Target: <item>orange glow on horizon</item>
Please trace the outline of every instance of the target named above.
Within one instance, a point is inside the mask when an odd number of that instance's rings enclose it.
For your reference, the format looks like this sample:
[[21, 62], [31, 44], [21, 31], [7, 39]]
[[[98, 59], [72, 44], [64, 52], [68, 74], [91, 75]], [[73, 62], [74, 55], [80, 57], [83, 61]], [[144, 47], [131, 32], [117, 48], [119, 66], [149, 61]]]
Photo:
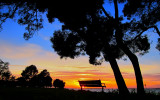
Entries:
[[[51, 68], [46, 69], [50, 72], [50, 74], [54, 82], [55, 79], [60, 79], [64, 81], [66, 84], [65, 83], [65, 88], [75, 88], [80, 89], [80, 86], [78, 80], [98, 80], [100, 79], [102, 83], [105, 83], [106, 87], [106, 88], [110, 89], [117, 88], [117, 85], [115, 79], [114, 74], [110, 72], [108, 72], [107, 71], [108, 68], [103, 66], [98, 68], [96, 67], [73, 67], [75, 66], [71, 67], [70, 68], [68, 71], [66, 66], [65, 69], [61, 71], [57, 71], [51, 72], [52, 68], [50, 69]], [[121, 71], [125, 81], [128, 88], [136, 88], [136, 81], [135, 76], [133, 72], [133, 69], [128, 68], [128, 66], [124, 66]], [[144, 84], [145, 88], [160, 88], [160, 81], [158, 76], [160, 75], [158, 74], [154, 74], [150, 73], [152, 74], [143, 74], [143, 76]], [[21, 65], [15, 66], [17, 65], [11, 65], [11, 70], [15, 73], [11, 73], [16, 76], [16, 78], [20, 77], [21, 75], [22, 70], [26, 69], [24, 65], [20, 66]], [[40, 72], [45, 68], [40, 67], [38, 67], [39, 72]], [[147, 69], [148, 71], [149, 67], [148, 65], [146, 71]], [[70, 69], [73, 69], [73, 71], [70, 71]], [[142, 69], [144, 69], [145, 68], [143, 66]], [[56, 66], [54, 69], [57, 68]], [[78, 71], [75, 71], [77, 70], [78, 68]], [[16, 70], [19, 69], [21, 70]], [[87, 88], [89, 87], [84, 87]], [[76, 70], [74, 70], [75, 68]], [[89, 72], [88, 70], [89, 68]], [[108, 70], [110, 71], [110, 69]]]
[[[103, 76], [94, 73], [90, 74], [92, 73], [85, 74], [83, 73], [81, 74], [77, 72], [78, 73], [74, 72], [68, 73], [64, 73], [64, 75], [62, 75], [62, 76], [58, 74], [58, 71], [57, 73], [57, 77], [56, 74], [52, 74], [51, 72], [51, 76], [54, 82], [55, 79], [60, 79], [64, 81], [65, 83], [65, 88], [75, 88], [80, 89], [80, 86], [78, 80], [98, 80], [100, 79], [102, 83], [105, 83], [106, 87], [106, 88], [111, 89], [117, 89], [117, 85], [115, 80], [114, 77], [115, 76], [109, 77], [104, 77], [104, 75], [101, 75]], [[160, 86], [160, 80], [156, 80], [156, 79], [153, 75], [153, 77], [146, 76], [148, 77], [144, 76], [144, 87], [147, 88], [159, 88]], [[127, 87], [130, 88], [136, 88], [136, 82], [135, 77], [127, 77], [125, 75], [125, 79], [124, 77]], [[16, 78], [20, 77], [21, 75], [19, 74], [14, 75], [16, 76]], [[132, 75], [134, 76], [134, 74], [129, 74], [130, 76]], [[82, 87], [85, 88], [89, 88], [87, 87]]]
[[[117, 89], [117, 85], [115, 80], [114, 77], [114, 76], [111, 78], [103, 77], [103, 74], [102, 77], [96, 77], [96, 75], [92, 74], [90, 77], [89, 74], [76, 74], [76, 76], [74, 75], [63, 75], [60, 77], [59, 75], [57, 76], [52, 77], [52, 78], [54, 82], [55, 79], [60, 79], [64, 81], [65, 83], [65, 88], [73, 88], [80, 89], [80, 86], [78, 80], [97, 80], [101, 79], [101, 82], [104, 83], [105, 83], [106, 87], [106, 88], [111, 89]], [[160, 86], [160, 80], [156, 80], [154, 79], [156, 79], [157, 78], [151, 77], [152, 78], [144, 77], [144, 87], [147, 88], [159, 88]], [[132, 78], [125, 78], [125, 81], [128, 88], [136, 88], [136, 81], [134, 77], [130, 77]], [[17, 78], [21, 76], [22, 75], [15, 75], [16, 77]], [[82, 87], [85, 88], [89, 88], [87, 87]], [[95, 78], [92, 77], [94, 76]], [[152, 81], [154, 80], [155, 80], [156, 81]], [[52, 76], [52, 74], [50, 75]]]

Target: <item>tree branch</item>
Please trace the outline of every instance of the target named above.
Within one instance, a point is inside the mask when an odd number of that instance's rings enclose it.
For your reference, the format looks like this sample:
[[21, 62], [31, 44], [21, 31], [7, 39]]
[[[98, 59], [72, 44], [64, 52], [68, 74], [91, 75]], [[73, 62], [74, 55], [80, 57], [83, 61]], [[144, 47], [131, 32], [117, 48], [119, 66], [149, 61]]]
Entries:
[[136, 40], [137, 38], [141, 36], [144, 32], [151, 28], [154, 28], [157, 32], [160, 37], [160, 32], [157, 26], [153, 25], [154, 26], [151, 26], [142, 31], [142, 32], [135, 37], [132, 41]]
[[115, 21], [116, 19], [118, 25], [119, 22], [118, 17], [119, 13], [118, 15], [119, 11], [118, 13], [118, 7], [117, 0], [114, 0], [114, 4], [115, 12]]
[[101, 8], [106, 16], [110, 19], [113, 19], [106, 11], [103, 6]]
[[[2, 26], [3, 23], [9, 18], [13, 18], [18, 8], [18, 6], [21, 4], [17, 4], [15, 8], [16, 9], [13, 9], [12, 13], [10, 15], [6, 16], [5, 17], [5, 18], [1, 20], [0, 26]], [[10, 11], [9, 10], [9, 12], [10, 12]]]
[[160, 37], [160, 32], [157, 26], [153, 26], [157, 32]]

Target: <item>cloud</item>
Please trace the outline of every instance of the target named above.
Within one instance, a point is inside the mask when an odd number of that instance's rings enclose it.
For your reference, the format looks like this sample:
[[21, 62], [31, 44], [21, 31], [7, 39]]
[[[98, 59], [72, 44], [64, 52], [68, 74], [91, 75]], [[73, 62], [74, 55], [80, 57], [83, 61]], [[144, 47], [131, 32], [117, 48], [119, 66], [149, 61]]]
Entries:
[[72, 71], [58, 71], [54, 72], [50, 72], [52, 76], [53, 74], [53, 76], [59, 78], [57, 77], [64, 78], [65, 77], [67, 79], [72, 79], [70, 78], [74, 79], [78, 79], [77, 80], [81, 78], [85, 78], [98, 79], [102, 79], [106, 78], [106, 79], [110, 78], [114, 78], [114, 75], [111, 73], [105, 73], [93, 72], [89, 72], [85, 71], [87, 72]]
[[28, 58], [32, 57], [36, 55], [36, 53], [40, 52], [40, 47], [36, 45], [32, 44], [26, 44], [19, 46], [7, 43], [0, 43], [1, 47], [0, 52], [1, 57], [7, 58], [10, 59], [21, 59]]
[[80, 67], [76, 66], [74, 67], [80, 69], [85, 68], [83, 69], [87, 68], [87, 69], [91, 67]]
[[143, 76], [145, 80], [156, 81], [160, 81], [160, 73], [156, 73], [154, 74], [144, 74]]
[[[18, 45], [10, 43], [4, 41], [2, 42], [4, 43], [0, 42], [1, 47], [0, 52], [1, 58], [3, 58], [7, 59], [8, 63], [9, 61], [11, 65], [11, 70], [17, 69], [21, 70], [24, 69], [24, 66], [29, 66], [29, 65], [33, 64], [37, 66], [37, 68], [43, 70], [41, 69], [46, 69], [52, 72], [53, 71], [75, 71], [84, 72], [88, 70], [100, 70], [103, 68], [99, 67], [95, 67], [88, 62], [88, 57], [84, 56], [74, 59], [67, 58], [69, 59], [65, 60], [67, 59], [60, 59], [60, 57], [54, 52], [48, 51], [44, 49], [38, 45], [29, 43], [27, 43], [23, 45]], [[18, 72], [17, 70], [16, 73]], [[22, 64], [23, 66], [21, 66]]]
[[26, 65], [9, 65], [9, 67], [18, 67], [16, 68], [22, 67], [20, 68], [24, 67], [25, 69]]

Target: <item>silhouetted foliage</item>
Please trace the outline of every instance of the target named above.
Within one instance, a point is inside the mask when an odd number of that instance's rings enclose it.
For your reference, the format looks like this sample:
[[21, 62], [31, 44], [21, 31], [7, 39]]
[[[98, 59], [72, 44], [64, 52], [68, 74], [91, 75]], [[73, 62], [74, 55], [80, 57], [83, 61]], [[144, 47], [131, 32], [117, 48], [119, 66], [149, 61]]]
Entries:
[[21, 77], [17, 78], [17, 86], [24, 87], [28, 86], [27, 85], [27, 82], [24, 77]]
[[35, 65], [31, 65], [27, 67], [26, 66], [25, 70], [23, 70], [21, 74], [23, 78], [27, 81], [31, 79], [33, 77], [38, 74], [38, 70]]
[[[87, 15], [82, 18], [86, 18], [86, 22], [84, 26], [78, 26], [66, 27], [70, 24], [75, 25], [75, 24], [70, 21], [63, 19], [60, 19], [60, 21], [65, 22], [63, 23], [68, 22], [69, 24], [66, 24], [62, 31], [55, 31], [53, 37], [52, 39], [51, 37], [51, 42], [53, 43], [53, 47], [57, 53], [62, 57], [60, 58], [67, 57], [73, 58], [83, 54], [81, 55], [85, 54], [89, 55], [89, 62], [92, 64], [98, 65], [102, 63], [104, 61], [109, 61], [115, 72], [114, 71], [115, 77], [118, 72], [119, 74], [118, 69], [115, 69], [115, 65], [117, 65], [114, 59], [119, 58], [117, 59], [121, 58], [125, 53], [128, 56], [132, 63], [135, 70], [138, 88], [138, 91], [143, 91], [140, 93], [144, 94], [144, 89], [142, 77], [137, 56], [133, 53], [138, 53], [142, 55], [143, 55], [149, 51], [150, 47], [150, 42], [149, 44], [148, 39], [145, 35], [144, 37], [132, 38], [132, 36], [136, 34], [131, 31], [133, 30], [132, 29], [131, 23], [125, 22], [127, 23], [122, 23], [123, 19], [122, 17], [118, 17], [118, 11], [117, 0], [114, 0], [115, 10], [115, 18], [114, 18], [107, 13], [102, 7], [103, 12], [105, 13], [106, 17], [105, 17], [99, 13], [93, 14], [85, 14]], [[117, 84], [123, 84], [122, 79], [120, 83]], [[119, 2], [124, 2], [123, 0], [119, 0]], [[73, 15], [72, 20], [75, 19]], [[121, 76], [120, 74], [117, 76]], [[123, 86], [119, 86], [117, 87], [121, 87]], [[118, 83], [118, 80], [120, 77], [117, 80]], [[132, 35], [131, 32], [133, 33]]]
[[38, 87], [45, 88], [52, 87], [52, 79], [49, 72], [45, 69], [46, 70], [40, 71], [42, 72], [38, 74], [38, 70], [35, 65], [31, 65], [26, 67], [25, 70], [23, 70], [21, 74], [22, 76], [16, 79], [15, 80], [15, 76], [11, 75], [11, 71], [10, 73], [8, 66], [9, 66], [9, 63], [5, 62], [4, 63], [1, 59], [0, 61], [0, 87]]
[[52, 85], [52, 78], [51, 78], [49, 73], [46, 69], [44, 70], [39, 74], [35, 76], [32, 78], [31, 77], [30, 83], [32, 87], [51, 87]]
[[[160, 1], [158, 0], [128, 0], [128, 1], [125, 5], [123, 10], [124, 14], [128, 19], [132, 18], [131, 22], [130, 20], [130, 24], [131, 28], [130, 31], [133, 35], [133, 33], [136, 34], [136, 38], [142, 36], [142, 34], [146, 31], [150, 29], [154, 29], [156, 33], [160, 36], [160, 32], [157, 26], [158, 26], [158, 22], [160, 21], [159, 13], [160, 15]], [[157, 48], [158, 49], [159, 42], [158, 41], [156, 49]]]
[[65, 82], [61, 81], [63, 80], [57, 79], [55, 81], [54, 79], [53, 85], [56, 89], [57, 88], [63, 89], [65, 86]]
[[[56, 18], [68, 20], [69, 21], [64, 23], [67, 24], [68, 24], [66, 28], [70, 27], [75, 26], [81, 26], [87, 21], [84, 17], [87, 13], [94, 14], [95, 12], [99, 12], [99, 10], [98, 9], [102, 6], [98, 6], [102, 4], [103, 4], [103, 0], [93, 0], [92, 2], [84, 0], [70, 1], [72, 0], [67, 1], [61, 0], [57, 0], [53, 2], [53, 1], [48, 0], [44, 2], [43, 0], [34, 0], [30, 1], [26, 0], [6, 0], [1, 0], [0, 8], [2, 9], [5, 7], [9, 8], [5, 10], [9, 10], [3, 13], [0, 13], [0, 20], [1, 20], [0, 27], [2, 27], [1, 24], [5, 22], [7, 18], [9, 18], [13, 19], [15, 17], [13, 16], [19, 15], [18, 21], [17, 22], [21, 25], [26, 25], [26, 30], [28, 31], [24, 33], [24, 38], [27, 40], [32, 37], [35, 32], [42, 28], [43, 28], [42, 21], [43, 23], [42, 14], [43, 12], [47, 11], [47, 15], [49, 22], [53, 22], [55, 17]], [[71, 18], [74, 16], [78, 19], [78, 21]], [[72, 12], [74, 7], [75, 11], [75, 13]], [[70, 24], [71, 21], [74, 24]], [[64, 8], [66, 9], [61, 9]], [[91, 6], [88, 6], [89, 5]], [[62, 12], [64, 13], [61, 13]], [[64, 16], [66, 17], [63, 17]], [[64, 26], [65, 28], [65, 25]]]
[[11, 72], [10, 72], [8, 67], [9, 65], [9, 63], [7, 62], [3, 62], [0, 58], [0, 80], [9, 80], [10, 76], [11, 76]]
[[[86, 23], [86, 27], [85, 27], [81, 29], [73, 30], [69, 30], [55, 31], [54, 33], [54, 37], [51, 38], [51, 42], [53, 43], [53, 47], [55, 51], [59, 54], [61, 58], [66, 57], [74, 58], [79, 56], [80, 55], [85, 55], [85, 54], [89, 55], [89, 61], [91, 64], [98, 65], [105, 61], [108, 61], [113, 64], [111, 66], [114, 71], [114, 73], [116, 77], [117, 82], [119, 86], [117, 87], [122, 88], [124, 88], [119, 90], [124, 92], [121, 92], [122, 93], [127, 93], [127, 89], [125, 83], [118, 67], [117, 63], [115, 59], [117, 58], [121, 58], [124, 54], [117, 46], [115, 42], [116, 42], [114, 37], [113, 39], [113, 34], [114, 28], [112, 25], [112, 21], [105, 19], [107, 18], [93, 15], [95, 16], [90, 16], [92, 20], [90, 23]], [[124, 90], [125, 90], [125, 92], [123, 91]]]
[[21, 78], [20, 76], [17, 80], [17, 86], [24, 87], [44, 87], [42, 88], [47, 87], [51, 87], [52, 85], [52, 79], [50, 75], [50, 74], [46, 69], [42, 71], [38, 74], [38, 70], [35, 65], [31, 65], [27, 67], [26, 66], [25, 70], [23, 70], [21, 75], [23, 76]]
[[[117, 25], [115, 34], [117, 42], [118, 45], [129, 58], [134, 68], [136, 78], [137, 86], [137, 92], [140, 94], [144, 94], [144, 91], [143, 80], [139, 64], [137, 56], [135, 55], [135, 51], [143, 55], [148, 52], [148, 51], [150, 48], [150, 44], [148, 41], [147, 37], [142, 35], [144, 32], [151, 28], [154, 28], [160, 37], [160, 33], [156, 23], [159, 22], [159, 8], [160, 2], [157, 0], [125, 0], [127, 1], [125, 5], [124, 4], [123, 12], [124, 16], [126, 16], [128, 20], [124, 23], [128, 26], [125, 26], [124, 28], [123, 23], [119, 18], [118, 12], [119, 12], [117, 1], [118, 0], [114, 0], [115, 12], [115, 18], [117, 22], [116, 23]], [[129, 38], [127, 38], [133, 45], [134, 49], [130, 48], [129, 47], [130, 44], [124, 42], [126, 38], [123, 37], [128, 34]], [[138, 50], [135, 50], [135, 46], [136, 48]], [[139, 39], [141, 40], [139, 43]], [[126, 28], [125, 29], [125, 30], [122, 29]], [[135, 43], [136, 42], [138, 43]], [[144, 45], [146, 46], [143, 46]]]
[[52, 79], [49, 72], [45, 69], [45, 70], [42, 71], [38, 76], [40, 77], [41, 83], [42, 85], [43, 83], [43, 87], [52, 87]]
[[15, 80], [15, 76], [13, 76], [9, 70], [9, 63], [7, 62], [3, 62], [0, 58], [0, 87], [15, 87], [16, 83]]

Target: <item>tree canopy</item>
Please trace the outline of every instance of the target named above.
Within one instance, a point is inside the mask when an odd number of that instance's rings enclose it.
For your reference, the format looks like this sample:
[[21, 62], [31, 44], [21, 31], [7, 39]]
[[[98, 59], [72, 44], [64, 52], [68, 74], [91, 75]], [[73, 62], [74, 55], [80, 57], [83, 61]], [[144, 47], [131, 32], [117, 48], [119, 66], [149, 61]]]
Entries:
[[[53, 1], [48, 0], [44, 2], [43, 0], [28, 0], [6, 0], [1, 0], [1, 5], [0, 3], [1, 9], [2, 9], [7, 6], [8, 7], [8, 11], [0, 13], [0, 18], [1, 22], [0, 27], [4, 21], [8, 18], [13, 18], [17, 15], [19, 15], [18, 21], [17, 22], [21, 25], [27, 25], [26, 30], [28, 31], [24, 33], [24, 38], [27, 40], [32, 37], [35, 32], [36, 31], [42, 28], [43, 28], [42, 20], [43, 21], [41, 14], [44, 12], [47, 12], [47, 17], [50, 23], [54, 22], [54, 19], [57, 18], [61, 21], [59, 22], [63, 22], [64, 24], [63, 28], [68, 29], [68, 28], [72, 28], [73, 25], [78, 27], [79, 29], [79, 26], [84, 26], [87, 21], [86, 18], [87, 16], [85, 15], [90, 14], [95, 14], [100, 11], [101, 5], [103, 4], [103, 0], [92, 0], [92, 2], [84, 0], [70, 1], [72, 0], [66, 1], [62, 0], [54, 1], [54, 4]], [[76, 19], [72, 19], [73, 15]], [[73, 14], [73, 10], [74, 8], [74, 12]]]
[[21, 74], [22, 76], [25, 80], [29, 80], [33, 77], [38, 74], [38, 70], [36, 66], [35, 65], [31, 65], [27, 67], [26, 66], [25, 70], [23, 70]]
[[53, 83], [53, 85], [56, 89], [57, 88], [63, 89], [65, 85], [65, 81], [64, 83], [63, 80], [57, 79], [55, 79]]
[[30, 83], [32, 87], [52, 87], [52, 79], [49, 72], [45, 69], [38, 74], [31, 78]]
[[[135, 34], [135, 37], [133, 38], [137, 38], [141, 36], [142, 36], [142, 34], [146, 31], [150, 29], [154, 29], [153, 33], [157, 33], [160, 36], [159, 26], [158, 26], [160, 19], [159, 15], [160, 13], [160, 1], [158, 0], [153, 0], [155, 1], [149, 0], [137, 0], [135, 1], [131, 0], [127, 0], [129, 1], [125, 4], [123, 11], [124, 15], [125, 16], [129, 19], [131, 20], [129, 24], [130, 28], [130, 33]], [[159, 45], [160, 45], [160, 41], [159, 41], [160, 39], [158, 39], [158, 42], [156, 47], [159, 51], [160, 50]]]

